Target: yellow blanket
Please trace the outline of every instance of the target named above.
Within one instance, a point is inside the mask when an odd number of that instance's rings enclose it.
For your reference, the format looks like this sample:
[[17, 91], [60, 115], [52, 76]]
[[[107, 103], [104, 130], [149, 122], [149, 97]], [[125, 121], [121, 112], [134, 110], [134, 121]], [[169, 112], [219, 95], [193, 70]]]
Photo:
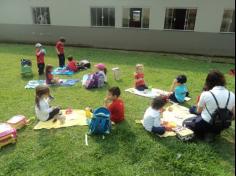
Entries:
[[66, 110], [63, 110], [61, 111], [63, 116], [65, 116], [65, 120], [63, 124], [60, 120], [58, 120], [55, 122], [52, 121], [54, 120], [50, 120], [45, 122], [39, 121], [35, 127], [34, 126], [34, 130], [44, 129], [59, 128], [74, 126], [86, 126], [87, 124], [87, 120], [85, 115], [85, 111], [84, 110], [80, 110], [74, 109], [71, 114], [66, 114]]

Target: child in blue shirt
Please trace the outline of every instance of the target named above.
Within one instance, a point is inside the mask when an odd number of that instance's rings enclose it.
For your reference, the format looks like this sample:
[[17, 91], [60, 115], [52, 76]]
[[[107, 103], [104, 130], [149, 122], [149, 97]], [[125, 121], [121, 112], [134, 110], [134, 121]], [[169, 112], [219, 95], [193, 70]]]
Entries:
[[185, 83], [187, 82], [187, 77], [184, 75], [179, 75], [173, 82], [171, 88], [171, 92], [173, 92], [169, 95], [169, 99], [174, 102], [177, 103], [183, 103], [185, 99], [185, 97], [189, 95], [187, 87]]

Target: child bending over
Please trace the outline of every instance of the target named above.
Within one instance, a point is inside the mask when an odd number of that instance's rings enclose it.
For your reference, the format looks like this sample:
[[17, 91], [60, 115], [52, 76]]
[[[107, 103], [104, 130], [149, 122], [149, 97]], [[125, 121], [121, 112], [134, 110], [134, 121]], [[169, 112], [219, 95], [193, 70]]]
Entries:
[[36, 87], [35, 107], [35, 109], [36, 117], [41, 121], [47, 121], [55, 117], [60, 112], [60, 108], [58, 107], [50, 107], [49, 103], [52, 98], [50, 94], [50, 90], [49, 90], [48, 86], [42, 85]]
[[154, 98], [151, 104], [151, 105], [146, 111], [144, 115], [143, 121], [143, 125], [146, 130], [153, 133], [161, 135], [165, 133], [166, 129], [165, 127], [161, 125], [161, 121], [160, 119], [162, 115], [163, 109], [163, 108], [167, 102], [166, 98], [162, 97], [163, 96], [159, 96], [155, 98]]
[[105, 105], [109, 110], [111, 114], [111, 121], [115, 122], [113, 123], [118, 123], [124, 120], [124, 105], [123, 101], [119, 98], [121, 93], [119, 87], [113, 87], [108, 90], [107, 97], [105, 99]]
[[140, 91], [145, 91], [143, 90], [148, 89], [147, 85], [145, 83], [144, 79], [144, 75], [143, 70], [144, 68], [142, 64], [137, 64], [136, 67], [136, 72], [134, 73], [135, 83], [135, 88]]
[[67, 69], [71, 71], [76, 72], [78, 71], [78, 65], [77, 67], [78, 63], [74, 60], [73, 56], [68, 56], [67, 60], [68, 58]]
[[175, 79], [174, 80], [172, 84], [170, 92], [173, 92], [169, 95], [169, 99], [174, 102], [177, 103], [183, 103], [185, 99], [185, 97], [189, 95], [189, 93], [187, 87], [185, 83], [187, 82], [187, 77], [184, 75], [180, 75]]

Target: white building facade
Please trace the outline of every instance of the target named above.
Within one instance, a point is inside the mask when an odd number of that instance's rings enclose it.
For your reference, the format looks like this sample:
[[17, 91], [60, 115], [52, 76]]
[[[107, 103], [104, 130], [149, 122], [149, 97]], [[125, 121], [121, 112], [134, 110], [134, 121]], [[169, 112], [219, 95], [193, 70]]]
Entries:
[[23, 42], [35, 42], [54, 43], [60, 36], [64, 36], [67, 40], [67, 44], [104, 48], [109, 48], [133, 50], [138, 50], [195, 54], [226, 56], [235, 56], [235, 0], [0, 0], [0, 41]]

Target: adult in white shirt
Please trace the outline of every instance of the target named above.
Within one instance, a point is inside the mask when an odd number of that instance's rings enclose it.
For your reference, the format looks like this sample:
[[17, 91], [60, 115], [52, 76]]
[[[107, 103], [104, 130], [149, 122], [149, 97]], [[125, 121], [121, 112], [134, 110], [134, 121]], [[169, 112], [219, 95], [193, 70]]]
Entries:
[[[235, 94], [226, 89], [225, 84], [226, 86], [226, 81], [224, 75], [220, 72], [216, 70], [212, 70], [208, 75], [206, 79], [205, 86], [208, 91], [205, 91], [201, 94], [197, 109], [197, 113], [200, 114], [200, 115], [189, 122], [189, 121], [184, 122], [185, 126], [191, 129], [195, 132], [195, 134], [201, 137], [205, 137], [208, 134], [213, 134], [213, 137], [218, 134], [223, 130], [218, 128], [211, 123], [212, 121], [212, 114], [216, 111], [217, 107], [216, 99], [218, 103], [220, 108], [225, 108], [227, 105], [227, 109], [232, 112], [232, 119], [234, 119], [235, 115]], [[214, 98], [215, 95], [216, 101]]]

